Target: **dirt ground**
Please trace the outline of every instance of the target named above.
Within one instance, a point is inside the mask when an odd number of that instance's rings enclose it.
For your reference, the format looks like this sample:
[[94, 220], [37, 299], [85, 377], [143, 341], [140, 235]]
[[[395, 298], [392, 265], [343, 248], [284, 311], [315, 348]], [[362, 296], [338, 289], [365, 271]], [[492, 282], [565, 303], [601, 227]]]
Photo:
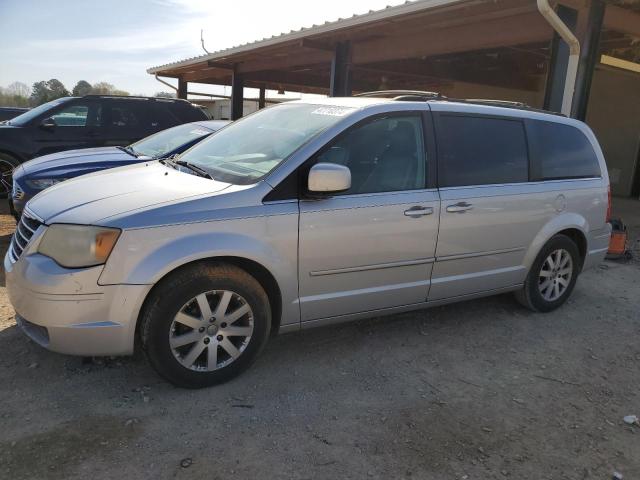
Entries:
[[[535, 314], [523, 309], [508, 295], [282, 336], [273, 340], [255, 366], [238, 379], [218, 387], [197, 391], [179, 390], [158, 379], [143, 357], [87, 361], [47, 352], [27, 339], [16, 327], [4, 286], [4, 271], [0, 277], [0, 479], [208, 478], [286, 479], [610, 479], [617, 470], [627, 479], [640, 479], [640, 427], [625, 425], [623, 416], [640, 413], [640, 262], [608, 262], [582, 275], [571, 299], [562, 309], [550, 314]], [[640, 202], [616, 199], [615, 208], [633, 227], [632, 238], [640, 236]], [[3, 256], [14, 224], [8, 215], [0, 216], [0, 249]]]

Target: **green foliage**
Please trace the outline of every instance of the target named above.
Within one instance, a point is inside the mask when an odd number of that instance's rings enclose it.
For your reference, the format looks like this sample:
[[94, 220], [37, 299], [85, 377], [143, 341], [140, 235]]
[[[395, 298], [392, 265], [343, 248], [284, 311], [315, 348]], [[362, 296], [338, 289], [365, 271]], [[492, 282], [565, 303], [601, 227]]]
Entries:
[[15, 107], [29, 107], [29, 99], [30, 89], [26, 84], [19, 82], [14, 82], [5, 88], [0, 87], [0, 106]]
[[[58, 79], [50, 79], [52, 80], [35, 82], [30, 89], [26, 84], [19, 82], [14, 82], [7, 87], [0, 87], [0, 106], [15, 107], [33, 107], [60, 98], [72, 95]], [[112, 84], [105, 82], [99, 82], [93, 85], [84, 80], [79, 80], [72, 91], [74, 96], [82, 96], [90, 94], [129, 96], [128, 92], [118, 89]]]
[[70, 96], [69, 92], [59, 80], [55, 79], [52, 79], [48, 81], [42, 81], [34, 83], [32, 88], [32, 92], [30, 97], [30, 101], [33, 106], [36, 106], [58, 98]]
[[92, 94], [101, 95], [119, 95], [128, 96], [129, 94], [128, 92], [116, 89], [115, 85], [105, 82], [99, 82], [94, 84], [91, 91]]
[[92, 85], [88, 82], [84, 80], [79, 80], [75, 86], [72, 91], [74, 97], [75, 96], [84, 96], [90, 94], [92, 90]]

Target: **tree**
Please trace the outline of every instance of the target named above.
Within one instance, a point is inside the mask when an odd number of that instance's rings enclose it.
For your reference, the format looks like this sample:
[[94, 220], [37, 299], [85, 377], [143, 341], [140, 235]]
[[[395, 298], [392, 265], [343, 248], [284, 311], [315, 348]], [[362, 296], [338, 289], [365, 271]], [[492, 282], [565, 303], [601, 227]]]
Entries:
[[38, 105], [45, 103], [49, 100], [49, 95], [50, 93], [46, 81], [40, 81], [34, 83], [32, 87], [32, 92], [30, 98], [32, 104], [37, 106]]
[[0, 87], [0, 106], [11, 107], [25, 107], [29, 106], [29, 98], [30, 90], [28, 86], [23, 83], [18, 82], [14, 82], [5, 88]]
[[72, 92], [74, 96], [82, 96], [89, 95], [92, 91], [92, 85], [88, 82], [84, 80], [79, 80], [73, 89]]
[[154, 95], [154, 97], [163, 98], [176, 98], [176, 94], [172, 92], [168, 92], [162, 91], [160, 92], [156, 92]]
[[33, 105], [39, 105], [58, 98], [69, 96], [70, 94], [59, 80], [55, 79], [37, 82], [33, 84], [30, 100]]
[[31, 92], [30, 88], [25, 84], [21, 82], [12, 82], [3, 92], [8, 95], [21, 97], [28, 98]]
[[47, 85], [51, 93], [51, 100], [59, 98], [64, 97], [70, 96], [70, 93], [60, 81], [56, 79], [52, 79], [47, 82]]
[[118, 90], [115, 86], [107, 82], [99, 82], [93, 85], [91, 93], [98, 95], [122, 95], [127, 96], [130, 94], [127, 92], [122, 90]]

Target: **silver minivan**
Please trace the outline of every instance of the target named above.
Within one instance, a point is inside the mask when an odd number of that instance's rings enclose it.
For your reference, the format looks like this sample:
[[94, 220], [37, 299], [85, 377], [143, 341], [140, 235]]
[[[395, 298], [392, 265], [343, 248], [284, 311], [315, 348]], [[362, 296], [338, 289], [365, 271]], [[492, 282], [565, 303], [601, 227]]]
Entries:
[[178, 160], [152, 161], [80, 177], [49, 188], [28, 203], [4, 261], [8, 291], [20, 326], [30, 338], [52, 351], [85, 356], [128, 355], [138, 342], [159, 374], [180, 387], [202, 387], [230, 379], [251, 365], [271, 335], [342, 321], [389, 314], [512, 291], [524, 306], [543, 313], [560, 307], [571, 294], [579, 273], [604, 259], [609, 240], [609, 182], [603, 154], [591, 130], [579, 121], [503, 102], [455, 101], [412, 91], [381, 99], [376, 95], [291, 102], [264, 109], [234, 123], [182, 154]]

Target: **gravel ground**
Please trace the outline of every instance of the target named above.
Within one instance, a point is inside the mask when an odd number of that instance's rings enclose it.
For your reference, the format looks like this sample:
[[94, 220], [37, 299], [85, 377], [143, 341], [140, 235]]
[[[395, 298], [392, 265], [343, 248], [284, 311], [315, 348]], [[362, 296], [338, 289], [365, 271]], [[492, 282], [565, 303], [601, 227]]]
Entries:
[[[241, 377], [222, 386], [198, 391], [179, 390], [159, 380], [141, 355], [130, 358], [83, 360], [44, 351], [17, 330], [4, 286], [4, 271], [0, 277], [0, 479], [205, 478], [379, 479], [610, 479], [616, 470], [627, 479], [640, 479], [640, 427], [626, 425], [622, 420], [625, 415], [640, 414], [640, 262], [608, 262], [582, 275], [570, 302], [552, 314], [534, 314], [522, 308], [508, 295], [282, 336], [273, 340], [255, 366]], [[633, 238], [640, 234], [640, 202], [616, 200], [616, 208], [633, 227]], [[3, 255], [15, 223], [4, 214], [0, 218], [0, 250]]]

